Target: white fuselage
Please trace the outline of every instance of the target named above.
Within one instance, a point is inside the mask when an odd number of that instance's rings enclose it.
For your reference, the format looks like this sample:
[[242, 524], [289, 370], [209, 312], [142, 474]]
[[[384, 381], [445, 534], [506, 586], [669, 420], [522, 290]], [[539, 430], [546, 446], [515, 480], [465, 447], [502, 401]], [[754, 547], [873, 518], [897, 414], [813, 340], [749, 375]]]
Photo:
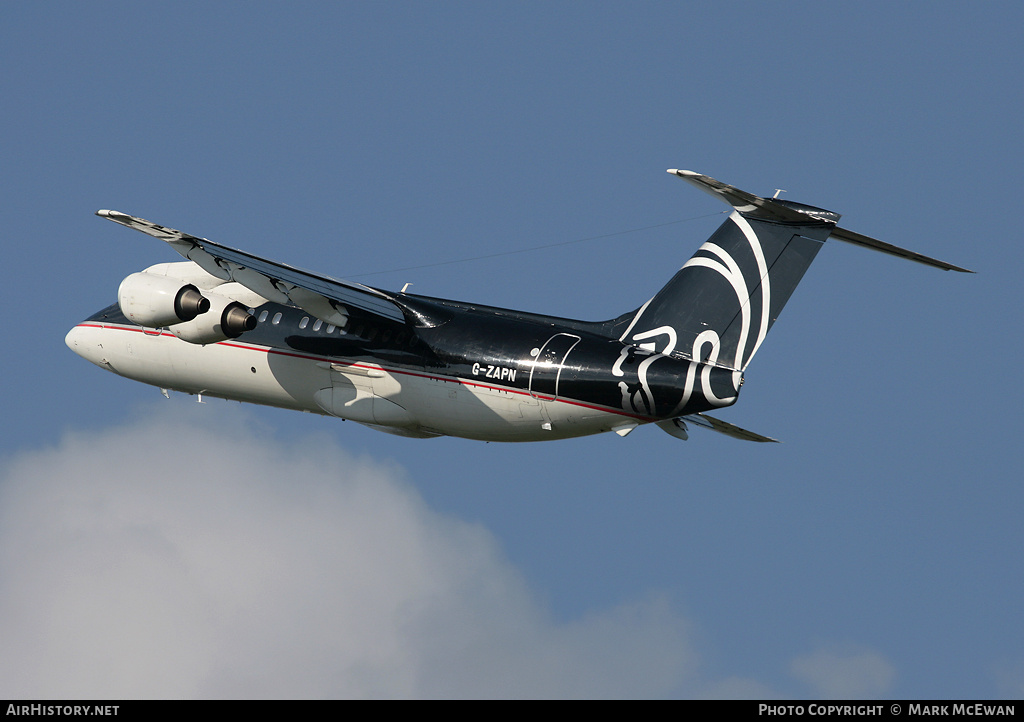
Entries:
[[501, 385], [501, 381], [478, 381], [282, 349], [233, 340], [201, 345], [185, 342], [164, 329], [150, 329], [130, 324], [89, 321], [77, 325], [67, 334], [66, 343], [77, 354], [114, 373], [161, 388], [341, 417], [397, 434], [418, 437], [448, 435], [488, 441], [533, 441], [574, 437], [615, 430], [622, 434], [638, 424], [635, 417], [565, 398], [555, 398]]

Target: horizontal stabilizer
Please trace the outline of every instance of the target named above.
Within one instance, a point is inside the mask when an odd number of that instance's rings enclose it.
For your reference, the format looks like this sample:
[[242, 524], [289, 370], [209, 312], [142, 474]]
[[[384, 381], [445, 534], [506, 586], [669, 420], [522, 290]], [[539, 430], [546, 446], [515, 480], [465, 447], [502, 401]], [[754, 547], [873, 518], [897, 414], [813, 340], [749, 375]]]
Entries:
[[685, 440], [689, 437], [686, 431], [686, 423], [690, 423], [737, 439], [762, 443], [779, 443], [778, 440], [752, 432], [702, 413], [696, 413], [673, 419], [657, 422], [658, 426], [671, 435]]
[[835, 227], [830, 234], [830, 238], [861, 246], [944, 270], [949, 270], [966, 273], [975, 273], [973, 271], [896, 246], [843, 228]]
[[[687, 170], [669, 169], [668, 171], [700, 189], [723, 200], [744, 216], [781, 224], [806, 223], [809, 216], [827, 223], [836, 223], [840, 219], [837, 214], [817, 208], [787, 201], [760, 197], [702, 174]], [[834, 225], [830, 234], [831, 238], [857, 245], [941, 269], [973, 274], [973, 271], [890, 244]]]
[[806, 223], [808, 214], [802, 213], [772, 199], [762, 198], [702, 174], [687, 170], [670, 169], [666, 172], [674, 174], [703, 191], [719, 198], [742, 214], [759, 218], [763, 220], [785, 223]]

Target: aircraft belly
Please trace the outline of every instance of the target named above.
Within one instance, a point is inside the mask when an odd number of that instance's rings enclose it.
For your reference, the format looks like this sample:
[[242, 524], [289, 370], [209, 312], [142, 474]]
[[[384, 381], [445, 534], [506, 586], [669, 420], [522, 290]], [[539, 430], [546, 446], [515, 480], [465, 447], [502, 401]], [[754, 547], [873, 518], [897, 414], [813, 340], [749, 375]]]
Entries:
[[537, 399], [520, 391], [476, 384], [440, 377], [424, 377], [413, 383], [404, 382], [400, 403], [416, 417], [422, 427], [442, 434], [486, 441], [533, 441], [575, 437], [608, 431], [623, 420], [620, 414], [575, 406], [571, 402]]
[[102, 348], [102, 359], [86, 358], [125, 377], [160, 387], [190, 393], [200, 393], [241, 401], [294, 409], [311, 409], [319, 411], [312, 399], [317, 387], [313, 378], [319, 372], [326, 380], [326, 373], [308, 359], [271, 354], [264, 348], [232, 343], [197, 345], [180, 340], [168, 333], [149, 334], [136, 327], [110, 326], [103, 328], [89, 328], [89, 342]]
[[169, 387], [186, 391], [196, 391], [241, 401], [295, 409], [314, 409], [313, 395], [316, 384], [314, 378], [318, 373], [326, 379], [326, 373], [307, 359], [277, 355], [260, 347], [250, 347], [235, 343], [223, 343], [200, 346], [181, 341], [172, 354], [175, 382]]
[[391, 398], [411, 413], [423, 429], [447, 435], [486, 440], [498, 440], [517, 435], [517, 431], [523, 427], [540, 425], [539, 417], [533, 424], [528, 412], [523, 410], [524, 405], [515, 394], [507, 391], [477, 389], [456, 379], [446, 377], [410, 374], [401, 376], [401, 393]]

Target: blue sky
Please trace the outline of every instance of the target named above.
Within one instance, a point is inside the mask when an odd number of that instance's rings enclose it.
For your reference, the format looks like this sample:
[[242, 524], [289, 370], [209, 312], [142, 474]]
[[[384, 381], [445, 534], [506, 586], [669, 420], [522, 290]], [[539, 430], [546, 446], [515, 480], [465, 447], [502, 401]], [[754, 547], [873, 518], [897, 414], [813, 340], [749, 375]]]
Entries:
[[[1019, 697], [1024, 694], [1021, 393], [1013, 362], [1021, 353], [1019, 190], [1024, 52], [1017, 37], [1024, 15], [1019, 3], [783, 4], [525, 3], [88, 4], [7, 4], [0, 12], [0, 193], [6, 254], [2, 289], [5, 386], [0, 501], [0, 636], [19, 640], [0, 652], [0, 696], [560, 696]], [[598, 321], [637, 307], [664, 283], [721, 221], [724, 206], [663, 171], [688, 167], [758, 194], [774, 193], [844, 213], [843, 226], [979, 271], [952, 275], [836, 242], [824, 248], [749, 369], [740, 402], [721, 417], [785, 442], [767, 447], [695, 432], [685, 444], [653, 428], [544, 445], [401, 439], [323, 417], [174, 396], [104, 373], [66, 350], [62, 337], [76, 322], [112, 301], [124, 275], [176, 257], [158, 243], [92, 216], [99, 207], [121, 210], [295, 265], [391, 288]], [[466, 263], [433, 264], [599, 236], [606, 238]]]

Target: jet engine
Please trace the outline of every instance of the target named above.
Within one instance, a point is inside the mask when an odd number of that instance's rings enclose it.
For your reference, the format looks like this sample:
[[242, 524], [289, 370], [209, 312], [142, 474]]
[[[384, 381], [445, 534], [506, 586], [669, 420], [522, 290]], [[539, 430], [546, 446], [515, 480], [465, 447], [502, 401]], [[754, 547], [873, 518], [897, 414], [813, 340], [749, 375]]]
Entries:
[[118, 302], [122, 312], [127, 318], [140, 325], [156, 328], [191, 321], [210, 309], [210, 301], [202, 295], [196, 286], [167, 276], [160, 276], [144, 272], [138, 272], [126, 277], [120, 285], [118, 293]]
[[[257, 321], [244, 304], [225, 294], [210, 292], [214, 287], [244, 301], [259, 305], [267, 300], [236, 283], [225, 284], [206, 273], [190, 262], [175, 264], [162, 264], [128, 276], [121, 283], [118, 294], [118, 303], [125, 316], [137, 324], [154, 328], [167, 328], [177, 337], [190, 343], [202, 345], [239, 337], [243, 333], [256, 327]], [[169, 272], [185, 274], [185, 278], [177, 278]], [[201, 293], [196, 283], [207, 289]]]
[[170, 325], [169, 330], [180, 339], [195, 344], [204, 345], [238, 337], [243, 333], [256, 328], [257, 320], [245, 306], [238, 302], [216, 294], [209, 294], [207, 298], [209, 305], [209, 312], [185, 322]]

